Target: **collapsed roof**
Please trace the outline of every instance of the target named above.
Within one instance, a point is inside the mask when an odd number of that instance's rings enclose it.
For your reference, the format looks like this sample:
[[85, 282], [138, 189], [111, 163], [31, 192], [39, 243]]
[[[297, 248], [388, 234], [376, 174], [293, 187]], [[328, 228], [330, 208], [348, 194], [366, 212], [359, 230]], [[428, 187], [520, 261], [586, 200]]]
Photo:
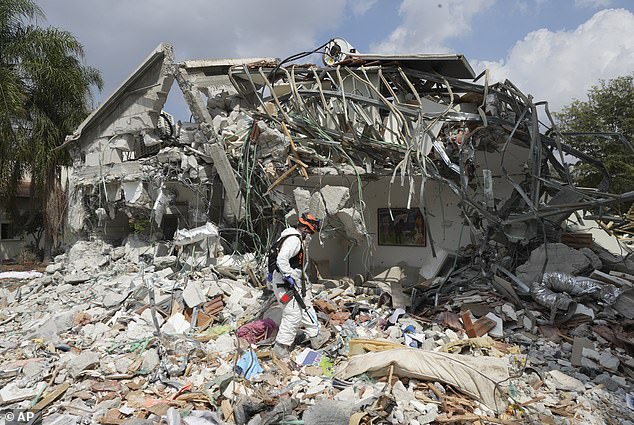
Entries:
[[[211, 220], [221, 225], [234, 250], [263, 252], [275, 233], [273, 224], [283, 225], [295, 213], [306, 211], [328, 216], [325, 234], [338, 236], [351, 243], [376, 248], [376, 235], [368, 231], [363, 188], [376, 179], [388, 179], [391, 183], [383, 199], [391, 209], [393, 185], [398, 179], [407, 193], [400, 206], [419, 207], [425, 221], [427, 241], [435, 258], [437, 249], [454, 251], [471, 240], [479, 243], [481, 254], [500, 244], [536, 244], [559, 240], [562, 222], [572, 213], [589, 207], [601, 215], [607, 205], [634, 200], [634, 192], [617, 195], [609, 193], [609, 176], [602, 163], [565, 144], [566, 139], [552, 119], [546, 102], [536, 102], [508, 80], [491, 85], [486, 72], [477, 77], [462, 55], [364, 55], [348, 51], [326, 61], [331, 65], [296, 64], [269, 58], [197, 60], [174, 63], [172, 48], [162, 43], [116, 92], [88, 117], [65, 144], [74, 156], [74, 172], [71, 179], [70, 228], [77, 233], [98, 231], [107, 236], [106, 221], [114, 221], [121, 210], [131, 219], [141, 214], [158, 229], [165, 214], [182, 214], [178, 227], [194, 227]], [[195, 122], [177, 122], [162, 109], [174, 78], [178, 83]], [[601, 169], [605, 178], [597, 188], [575, 187], [568, 169], [579, 160]], [[348, 176], [353, 179], [352, 194], [342, 193], [334, 210], [326, 208], [323, 187], [327, 176]], [[460, 243], [445, 243], [438, 229], [452, 226], [442, 216], [447, 213], [437, 198], [446, 199], [457, 219], [453, 231], [461, 231]], [[320, 190], [321, 200], [313, 201], [314, 192], [303, 199], [294, 179], [300, 177]], [[481, 255], [485, 270], [495, 263], [496, 256]], [[185, 186], [190, 194], [183, 196], [174, 186]], [[442, 191], [430, 193], [430, 187], [442, 186]], [[174, 228], [162, 236], [171, 238]]]

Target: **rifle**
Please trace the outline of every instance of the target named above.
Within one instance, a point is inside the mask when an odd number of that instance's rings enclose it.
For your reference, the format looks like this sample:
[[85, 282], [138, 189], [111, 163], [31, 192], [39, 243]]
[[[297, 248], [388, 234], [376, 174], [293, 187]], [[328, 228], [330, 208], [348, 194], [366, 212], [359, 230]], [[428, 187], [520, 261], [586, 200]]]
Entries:
[[293, 285], [281, 296], [280, 300], [283, 304], [287, 304], [289, 302], [294, 298], [296, 299], [300, 307], [304, 310], [308, 312], [307, 307], [303, 299], [297, 290], [295, 285]]
[[297, 290], [296, 285], [291, 285], [290, 289], [289, 289], [280, 297], [280, 301], [284, 304], [286, 304], [295, 298], [298, 304], [308, 315], [313, 322], [317, 323], [317, 319], [311, 313], [308, 309], [303, 299], [300, 294]]

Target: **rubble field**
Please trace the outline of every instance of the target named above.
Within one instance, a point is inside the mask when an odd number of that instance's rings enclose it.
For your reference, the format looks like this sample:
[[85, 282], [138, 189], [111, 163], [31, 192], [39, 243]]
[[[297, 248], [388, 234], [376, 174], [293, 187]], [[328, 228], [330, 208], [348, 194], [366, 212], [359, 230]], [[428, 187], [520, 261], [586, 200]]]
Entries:
[[[1, 337], [0, 400], [4, 408], [28, 408], [38, 410], [46, 424], [88, 423], [115, 424], [165, 423], [172, 424], [368, 424], [372, 423], [417, 424], [437, 423], [632, 424], [633, 335], [632, 305], [623, 317], [614, 301], [597, 298], [595, 287], [579, 292], [550, 292], [569, 301], [553, 307], [540, 304], [542, 286], [522, 296], [501, 278], [493, 285], [482, 278], [468, 248], [463, 252], [449, 280], [438, 278], [422, 282], [408, 276], [408, 267], [394, 266], [375, 276], [316, 280], [313, 288], [317, 295], [314, 303], [323, 326], [333, 332], [330, 342], [318, 352], [299, 340], [288, 362], [272, 357], [270, 351], [282, 311], [270, 291], [250, 274], [253, 259], [220, 257], [216, 265], [189, 272], [177, 255], [154, 256], [157, 247], [134, 237], [118, 248], [100, 241], [78, 243], [48, 266], [44, 275], [2, 287], [0, 322]], [[611, 288], [621, 295], [634, 286], [634, 275], [607, 270], [599, 255], [556, 243], [546, 249], [556, 250], [571, 263], [586, 264], [574, 273], [596, 271], [598, 291]], [[550, 279], [564, 285], [571, 275], [545, 272], [544, 282]], [[590, 278], [576, 278], [581, 286]], [[630, 258], [620, 266], [630, 266]]]

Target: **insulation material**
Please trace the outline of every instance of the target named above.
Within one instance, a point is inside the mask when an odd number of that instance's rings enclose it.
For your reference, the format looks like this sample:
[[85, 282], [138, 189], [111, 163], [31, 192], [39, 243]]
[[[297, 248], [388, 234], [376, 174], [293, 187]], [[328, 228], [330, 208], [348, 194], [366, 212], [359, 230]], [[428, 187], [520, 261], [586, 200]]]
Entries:
[[208, 238], [217, 238], [219, 235], [218, 228], [213, 224], [208, 222], [204, 225], [193, 229], [183, 229], [177, 230], [174, 240], [175, 245], [187, 245], [202, 241]]
[[544, 273], [541, 282], [534, 282], [531, 286], [531, 293], [534, 299], [542, 305], [553, 309], [568, 310], [569, 306], [573, 302], [572, 297], [576, 297], [588, 295], [608, 305], [613, 305], [621, 294], [622, 290], [613, 285], [596, 281], [585, 277], [576, 277], [563, 273], [556, 273]]
[[437, 381], [451, 385], [472, 397], [478, 399], [491, 409], [497, 412], [504, 411], [507, 405], [504, 395], [506, 387], [505, 383], [509, 377], [506, 360], [493, 357], [476, 357], [403, 348], [359, 355], [352, 358], [343, 367], [337, 377], [347, 379], [365, 373], [374, 376], [383, 376], [389, 373], [391, 366], [395, 367], [393, 372], [395, 376], [426, 380]]
[[133, 204], [140, 199], [144, 192], [143, 183], [137, 181], [135, 182], [123, 182], [122, 186], [125, 196], [126, 202]]
[[174, 202], [176, 198], [176, 194], [172, 191], [168, 190], [161, 186], [157, 198], [153, 206], [153, 212], [155, 221], [159, 227], [162, 222], [163, 215], [165, 214], [166, 210], [170, 204]]

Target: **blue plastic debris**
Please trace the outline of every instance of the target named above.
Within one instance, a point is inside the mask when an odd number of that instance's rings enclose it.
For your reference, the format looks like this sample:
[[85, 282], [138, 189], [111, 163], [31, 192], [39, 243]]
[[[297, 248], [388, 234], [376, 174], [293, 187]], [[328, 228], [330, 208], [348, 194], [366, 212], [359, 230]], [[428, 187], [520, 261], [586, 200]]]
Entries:
[[245, 378], [249, 380], [263, 372], [263, 369], [260, 365], [256, 355], [253, 350], [249, 350], [239, 359], [237, 363], [235, 368], [236, 373]]

